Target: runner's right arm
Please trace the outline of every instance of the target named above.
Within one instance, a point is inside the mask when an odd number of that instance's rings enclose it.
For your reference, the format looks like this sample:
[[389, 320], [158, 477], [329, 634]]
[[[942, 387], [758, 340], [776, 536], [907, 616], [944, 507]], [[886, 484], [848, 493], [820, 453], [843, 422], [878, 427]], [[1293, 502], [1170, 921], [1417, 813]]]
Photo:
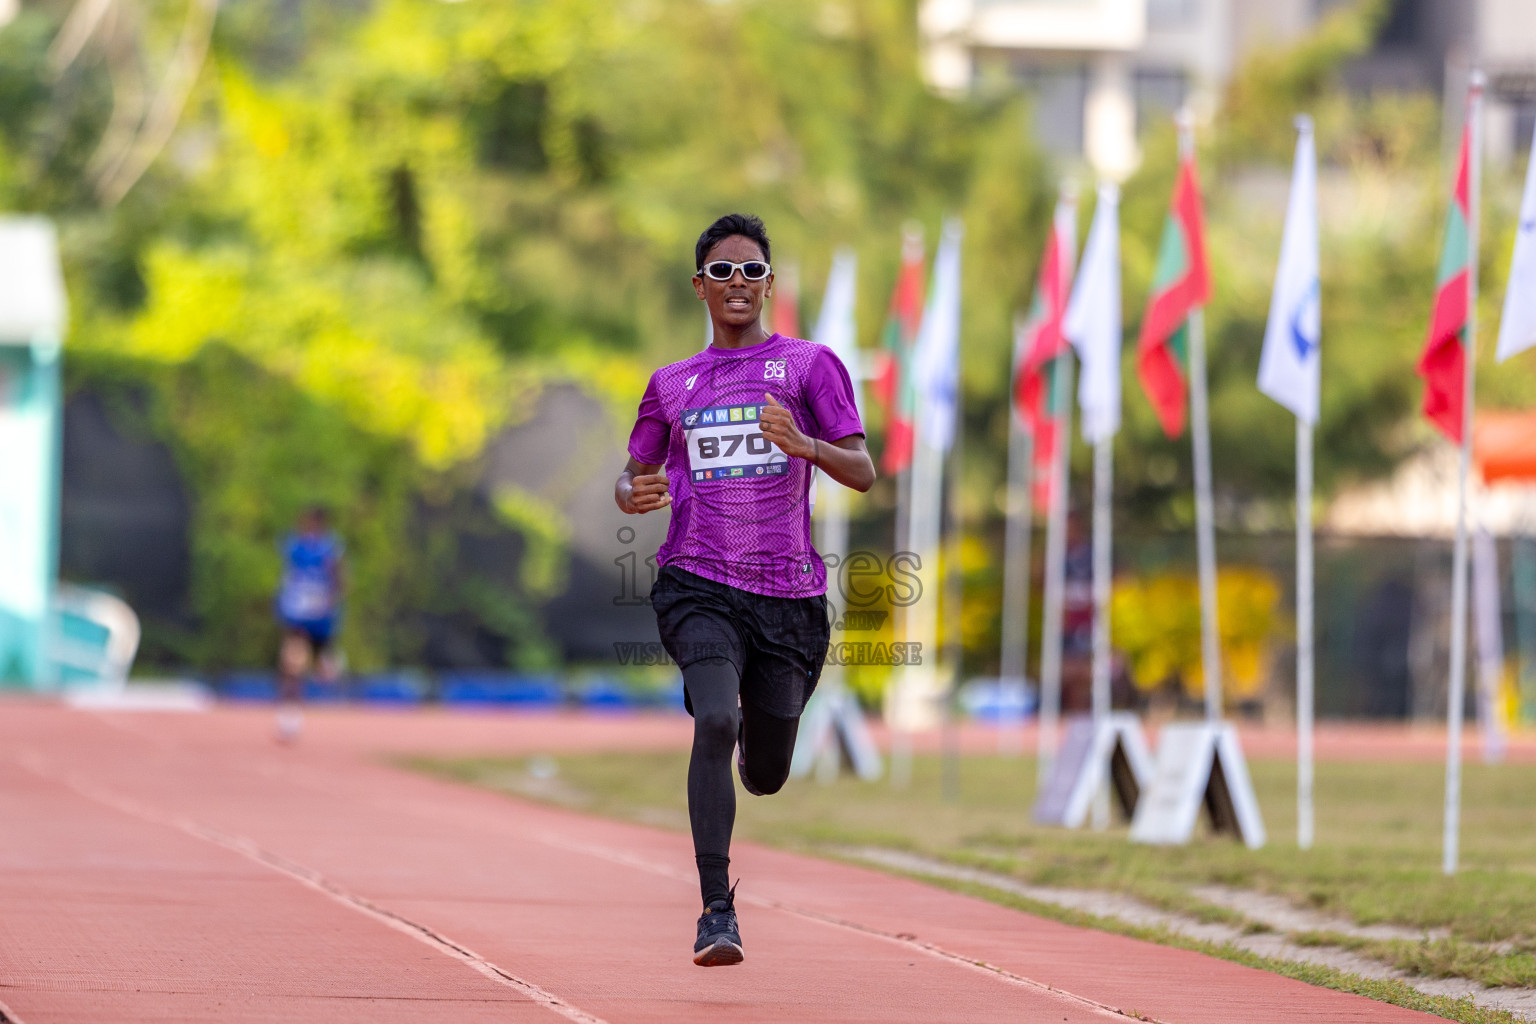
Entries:
[[654, 373], [640, 402], [635, 425], [630, 436], [628, 462], [615, 484], [615, 500], [619, 509], [627, 514], [642, 514], [668, 506], [672, 501], [664, 468], [671, 427], [670, 421], [659, 397]]
[[632, 456], [618, 478], [615, 487], [615, 498], [618, 508], [627, 514], [640, 514], [657, 510], [671, 504], [672, 499], [668, 491], [668, 482], [661, 464], [642, 464]]

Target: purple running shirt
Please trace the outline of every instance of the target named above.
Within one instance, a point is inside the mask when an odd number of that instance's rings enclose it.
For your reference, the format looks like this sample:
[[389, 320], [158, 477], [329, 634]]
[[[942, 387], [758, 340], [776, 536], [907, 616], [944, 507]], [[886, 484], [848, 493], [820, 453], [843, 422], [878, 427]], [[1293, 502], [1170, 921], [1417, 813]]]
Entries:
[[628, 446], [629, 455], [644, 465], [664, 464], [672, 501], [668, 532], [656, 561], [746, 591], [771, 596], [798, 598], [826, 593], [826, 568], [812, 545], [810, 521], [815, 470], [807, 460], [787, 456], [755, 429], [768, 394], [791, 412], [801, 432], [826, 444], [863, 432], [848, 371], [832, 351], [821, 344], [774, 334], [759, 345], [738, 349], [710, 347], [689, 358], [658, 369], [650, 378]]

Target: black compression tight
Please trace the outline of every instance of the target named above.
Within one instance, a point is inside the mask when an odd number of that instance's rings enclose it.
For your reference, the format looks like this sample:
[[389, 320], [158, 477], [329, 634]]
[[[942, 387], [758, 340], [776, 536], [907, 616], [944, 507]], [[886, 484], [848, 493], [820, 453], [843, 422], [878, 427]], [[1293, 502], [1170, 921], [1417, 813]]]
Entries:
[[694, 737], [687, 783], [689, 812], [704, 906], [728, 896], [729, 845], [735, 817], [734, 754], [740, 723], [746, 752], [746, 771], [754, 787], [765, 794], [777, 793], [788, 777], [799, 720], [778, 718], [746, 704], [739, 707], [739, 677], [735, 666], [726, 659], [707, 659], [683, 669], [684, 683], [695, 716]]

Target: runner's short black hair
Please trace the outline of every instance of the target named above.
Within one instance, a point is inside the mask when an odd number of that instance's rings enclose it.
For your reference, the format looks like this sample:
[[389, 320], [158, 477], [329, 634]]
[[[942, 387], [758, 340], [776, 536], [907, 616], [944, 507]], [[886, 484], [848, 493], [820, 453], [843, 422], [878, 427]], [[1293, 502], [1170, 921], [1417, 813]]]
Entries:
[[702, 233], [696, 244], [696, 270], [701, 270], [706, 257], [715, 244], [730, 236], [739, 235], [754, 241], [761, 248], [764, 261], [771, 263], [769, 238], [761, 218], [748, 214], [732, 213], [719, 218]]

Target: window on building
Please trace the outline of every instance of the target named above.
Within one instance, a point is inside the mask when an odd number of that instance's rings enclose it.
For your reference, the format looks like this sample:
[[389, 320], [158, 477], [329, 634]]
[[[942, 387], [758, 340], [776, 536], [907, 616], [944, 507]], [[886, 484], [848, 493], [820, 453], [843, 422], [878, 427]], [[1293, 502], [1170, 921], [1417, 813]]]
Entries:
[[1087, 70], [1082, 64], [1050, 64], [1020, 63], [1015, 65], [1014, 75], [1022, 90], [1031, 101], [1031, 118], [1034, 138], [1045, 148], [1054, 153], [1080, 156], [1084, 147], [1084, 125], [1087, 90]]
[[1168, 69], [1139, 69], [1135, 72], [1133, 84], [1138, 134], [1147, 130], [1158, 121], [1167, 120], [1184, 104], [1187, 94], [1187, 78], [1183, 71]]
[[1183, 28], [1195, 23], [1200, 13], [1200, 0], [1147, 0], [1146, 12], [1148, 27], [1154, 30]]

